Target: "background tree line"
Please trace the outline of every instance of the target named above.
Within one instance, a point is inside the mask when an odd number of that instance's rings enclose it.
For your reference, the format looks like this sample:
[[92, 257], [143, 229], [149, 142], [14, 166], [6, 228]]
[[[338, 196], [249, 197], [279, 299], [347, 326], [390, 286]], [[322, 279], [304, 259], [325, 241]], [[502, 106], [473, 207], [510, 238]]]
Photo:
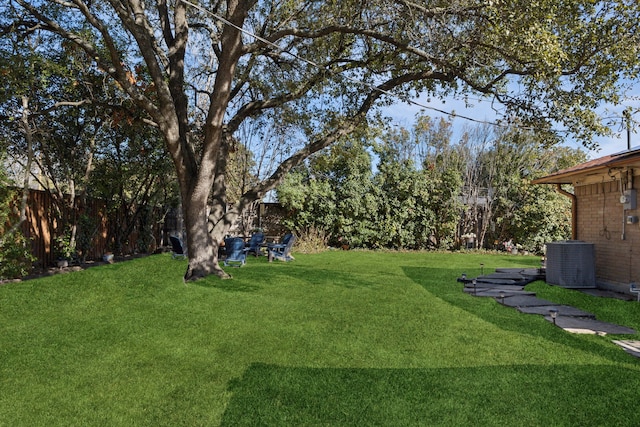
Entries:
[[495, 127], [483, 125], [466, 128], [459, 140], [453, 141], [452, 121], [420, 115], [410, 129], [402, 127], [382, 130], [376, 135], [344, 141], [317, 155], [291, 173], [277, 190], [278, 200], [292, 212], [287, 225], [306, 239], [314, 239], [321, 245], [327, 245], [371, 248], [420, 249], [453, 249], [467, 246], [504, 249], [504, 242], [510, 242], [532, 252], [539, 252], [546, 242], [571, 238], [570, 200], [548, 186], [530, 185], [531, 180], [586, 160], [586, 154], [581, 150], [560, 146], [548, 147], [531, 132], [515, 127]]

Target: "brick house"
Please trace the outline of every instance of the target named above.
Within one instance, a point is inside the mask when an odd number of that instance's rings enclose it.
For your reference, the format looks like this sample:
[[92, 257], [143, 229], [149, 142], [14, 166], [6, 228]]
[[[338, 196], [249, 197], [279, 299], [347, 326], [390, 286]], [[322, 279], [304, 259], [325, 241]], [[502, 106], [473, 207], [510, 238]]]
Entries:
[[[630, 283], [640, 283], [640, 228], [637, 190], [640, 189], [640, 147], [635, 148], [589, 161], [533, 181], [534, 184], [556, 184], [558, 191], [572, 199], [572, 239], [592, 244], [595, 263], [595, 279], [598, 287], [625, 292], [629, 291]], [[570, 185], [572, 189], [567, 190]]]

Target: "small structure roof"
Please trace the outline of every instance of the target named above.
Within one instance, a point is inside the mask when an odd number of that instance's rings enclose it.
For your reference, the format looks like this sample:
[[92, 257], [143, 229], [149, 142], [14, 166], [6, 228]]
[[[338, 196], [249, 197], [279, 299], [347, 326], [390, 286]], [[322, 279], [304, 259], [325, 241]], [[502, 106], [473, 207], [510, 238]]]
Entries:
[[616, 169], [632, 167], [640, 167], [640, 147], [634, 147], [628, 150], [594, 159], [572, 167], [564, 169], [544, 177], [531, 181], [535, 184], [585, 184], [601, 181], [603, 175], [610, 174], [612, 169]]

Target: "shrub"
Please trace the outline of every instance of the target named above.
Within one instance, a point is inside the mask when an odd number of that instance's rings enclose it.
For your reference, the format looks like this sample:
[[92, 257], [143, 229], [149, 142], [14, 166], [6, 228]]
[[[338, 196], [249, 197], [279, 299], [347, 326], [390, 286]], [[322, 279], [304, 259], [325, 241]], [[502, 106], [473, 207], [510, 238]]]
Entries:
[[302, 230], [297, 233], [298, 235], [295, 246], [297, 252], [304, 253], [318, 253], [327, 250], [328, 240], [329, 238], [324, 231], [314, 227], [310, 227]]
[[30, 273], [32, 268], [32, 264], [36, 259], [30, 252], [28, 245], [29, 241], [22, 233], [16, 232], [9, 236], [4, 236], [0, 241], [0, 279], [11, 279], [20, 278]]

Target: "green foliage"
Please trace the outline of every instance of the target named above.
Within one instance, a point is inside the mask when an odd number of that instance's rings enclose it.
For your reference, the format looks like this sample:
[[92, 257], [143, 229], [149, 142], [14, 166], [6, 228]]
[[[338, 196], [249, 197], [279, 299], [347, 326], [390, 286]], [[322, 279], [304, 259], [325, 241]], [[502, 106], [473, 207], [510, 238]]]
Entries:
[[504, 241], [512, 239], [526, 250], [539, 254], [547, 242], [571, 238], [571, 204], [568, 198], [556, 192], [554, 188], [546, 185], [532, 185], [531, 180], [555, 171], [560, 167], [565, 167], [576, 164], [587, 159], [581, 150], [572, 150], [565, 147], [547, 148], [530, 132], [521, 132], [515, 128], [496, 134], [495, 146], [485, 153], [482, 159], [487, 170], [492, 169], [491, 178], [486, 185], [494, 189], [491, 217], [497, 226], [495, 230], [487, 235], [487, 240]]
[[375, 174], [371, 173], [370, 158], [364, 147], [353, 144], [341, 144], [312, 159], [309, 164], [287, 178], [278, 191], [279, 201], [295, 213], [286, 221], [289, 228], [300, 230], [321, 230], [334, 247], [348, 241], [352, 247], [424, 249], [453, 249], [463, 245], [462, 235], [475, 234], [479, 247], [495, 248], [494, 242], [512, 241], [527, 251], [539, 253], [547, 242], [569, 238], [571, 234], [570, 201], [551, 187], [530, 184], [531, 180], [585, 160], [583, 151], [560, 147], [549, 148], [533, 134], [513, 127], [498, 132], [481, 129], [470, 130], [457, 142], [452, 141], [451, 122], [434, 120], [426, 116], [418, 116], [413, 129], [387, 130], [373, 148], [378, 160]]
[[460, 197], [463, 185], [463, 180], [462, 176], [465, 165], [460, 153], [459, 146], [453, 145], [451, 127], [453, 123], [442, 120], [436, 121], [424, 116], [417, 116], [414, 132], [419, 143], [426, 147], [425, 150], [426, 154], [421, 159], [424, 173], [430, 185], [430, 191], [426, 202], [435, 219], [431, 231], [432, 239], [435, 247], [442, 249], [449, 249], [453, 248], [457, 238], [456, 233], [463, 207]]
[[377, 190], [371, 178], [371, 157], [362, 143], [350, 141], [335, 146], [325, 152], [313, 157], [306, 165], [289, 174], [277, 189], [278, 199], [285, 207], [293, 211], [292, 215], [286, 219], [286, 226], [297, 231], [298, 236], [321, 234], [326, 243], [338, 246], [347, 242], [353, 247], [365, 246], [371, 242], [375, 233], [378, 197]]
[[378, 228], [377, 243], [380, 247], [393, 248], [420, 248], [426, 246], [429, 233], [435, 217], [428, 205], [430, 194], [430, 184], [424, 175], [414, 167], [413, 162], [409, 160], [400, 160], [398, 152], [389, 147], [379, 146], [376, 151], [379, 157], [378, 172], [373, 180], [379, 189]]
[[140, 253], [149, 253], [153, 242], [153, 206], [146, 205], [142, 207], [141, 206], [138, 220], [139, 224], [138, 227], [139, 235], [137, 241], [138, 249]]
[[[314, 226], [330, 230], [333, 236], [332, 245], [339, 246], [346, 242], [352, 247], [389, 248], [452, 248], [461, 207], [458, 197], [462, 183], [458, 160], [450, 144], [450, 122], [434, 122], [424, 119], [419, 124], [421, 131], [413, 134], [403, 129], [382, 133], [380, 142], [375, 144], [374, 151], [377, 157], [376, 174], [372, 172], [371, 156], [362, 144], [353, 143], [336, 145], [326, 153], [312, 158], [306, 173], [309, 180], [304, 181], [301, 175], [290, 179], [278, 191], [279, 200], [287, 207], [297, 211], [288, 224], [295, 227], [309, 226], [309, 217], [315, 220]], [[316, 189], [323, 185], [326, 192], [324, 198]], [[325, 212], [328, 206], [331, 214]]]
[[298, 231], [308, 229], [318, 229], [330, 235], [332, 231], [331, 226], [335, 220], [336, 213], [335, 194], [328, 181], [316, 179], [310, 175], [309, 170], [301, 170], [290, 173], [278, 190], [278, 199], [286, 208], [293, 211], [293, 215], [285, 219], [284, 223], [287, 228]]
[[35, 260], [31, 253], [30, 243], [20, 230], [12, 229], [12, 225], [17, 221], [15, 207], [17, 196], [16, 190], [10, 187], [4, 168], [4, 155], [0, 154], [0, 279], [8, 279], [19, 278], [28, 274], [32, 269], [32, 264]]
[[570, 238], [571, 234], [571, 202], [567, 197], [559, 195], [553, 188], [548, 186], [524, 184], [521, 191], [523, 198], [519, 207], [515, 210], [510, 218], [509, 234], [513, 237], [514, 242], [522, 245], [523, 249], [539, 254], [543, 252], [543, 248], [547, 243]]
[[73, 238], [73, 234], [71, 228], [66, 228], [64, 232], [55, 237], [54, 240], [55, 253], [58, 259], [72, 260], [75, 256], [77, 252], [76, 244], [76, 240]]
[[[96, 232], [96, 224], [82, 214], [82, 200], [89, 196], [104, 199], [113, 212], [114, 224], [108, 224], [108, 240], [122, 245], [138, 224], [136, 210], [151, 205], [177, 205], [177, 189], [170, 159], [166, 155], [163, 138], [148, 122], [148, 118], [138, 106], [123, 96], [122, 87], [104, 80], [104, 72], [76, 44], [65, 42], [47, 32], [22, 36], [17, 32], [10, 32], [0, 46], [3, 57], [0, 63], [0, 73], [10, 68], [20, 73], [5, 73], [0, 96], [0, 130], [12, 162], [26, 169], [26, 153], [34, 152], [34, 165], [31, 180], [50, 194], [54, 206], [49, 210], [55, 228], [55, 244], [59, 256], [67, 258], [77, 253], [86, 259]], [[149, 88], [150, 80], [144, 66], [126, 70], [128, 77], [142, 88]], [[142, 238], [142, 248], [149, 248], [149, 237], [147, 233]], [[90, 36], [84, 28], [78, 35]]]
[[31, 253], [30, 241], [20, 232], [18, 231], [8, 236], [6, 235], [0, 236], [0, 279], [9, 279], [20, 278], [27, 275], [32, 271], [33, 263], [36, 259]]
[[[57, 188], [76, 188], [90, 170], [78, 166], [86, 163], [92, 152], [87, 135], [99, 135], [102, 124], [120, 119], [130, 124], [146, 123], [162, 134], [183, 192], [184, 209], [189, 212], [205, 211], [209, 191], [213, 188], [214, 216], [225, 212], [229, 223], [247, 206], [275, 188], [289, 171], [366, 122], [378, 108], [424, 95], [434, 99], [490, 99], [506, 121], [518, 117], [523, 128], [536, 129], [538, 139], [548, 145], [561, 141], [556, 128], [566, 129], [590, 145], [593, 135], [611, 132], [594, 111], [604, 104], [617, 104], [638, 76], [640, 5], [631, 0], [543, 0], [391, 2], [387, 0], [232, 2], [226, 8], [204, 1], [201, 8], [187, 2], [84, 1], [54, 2], [19, 0], [0, 4], [3, 54], [19, 52], [19, 58], [1, 62], [0, 73], [16, 86], [2, 89], [1, 98], [10, 97], [14, 107], [7, 117], [16, 118], [18, 95], [31, 94], [31, 88], [51, 88], [33, 99], [29, 110], [43, 113], [32, 118], [40, 134], [53, 136], [49, 153], [38, 153], [52, 168]], [[385, 206], [385, 228], [394, 245], [418, 246], [430, 238], [436, 246], [449, 246], [453, 205], [445, 205], [439, 213], [410, 197], [399, 196], [396, 206]], [[340, 194], [378, 194], [359, 184], [334, 193], [320, 186], [310, 190], [337, 213], [322, 212], [319, 219], [301, 218], [302, 225], [323, 222], [327, 234], [370, 245], [386, 238], [376, 231], [375, 214], [341, 215], [355, 206]], [[243, 182], [225, 185], [223, 175], [252, 163], [261, 164], [266, 157], [239, 155], [249, 161], [242, 166], [227, 164], [230, 140], [247, 120], [262, 119], [275, 130], [273, 138], [265, 138], [264, 152], [273, 153], [270, 170], [261, 174], [262, 182], [238, 173]], [[206, 215], [186, 215], [185, 225], [194, 242], [205, 227]], [[393, 218], [408, 210], [414, 211], [422, 223], [415, 228], [406, 218]], [[52, 111], [55, 102], [82, 103], [83, 108]], [[139, 188], [156, 188], [139, 175], [134, 179]], [[46, 67], [37, 61], [21, 61], [36, 52], [45, 59]], [[20, 140], [20, 131], [8, 126], [8, 139]], [[211, 257], [194, 255], [192, 262], [202, 264]], [[211, 271], [211, 265], [192, 265], [196, 271]], [[375, 198], [366, 198], [366, 209], [375, 208]], [[227, 209], [226, 203], [238, 199], [237, 209]], [[262, 41], [246, 36], [258, 29]], [[422, 192], [419, 178], [408, 177]], [[210, 253], [212, 248], [202, 239], [202, 248]], [[226, 17], [234, 26], [218, 25]], [[402, 191], [403, 182], [388, 186]], [[118, 228], [131, 229], [135, 220]], [[127, 236], [116, 236], [117, 244]], [[24, 76], [25, 85], [16, 84]]]

